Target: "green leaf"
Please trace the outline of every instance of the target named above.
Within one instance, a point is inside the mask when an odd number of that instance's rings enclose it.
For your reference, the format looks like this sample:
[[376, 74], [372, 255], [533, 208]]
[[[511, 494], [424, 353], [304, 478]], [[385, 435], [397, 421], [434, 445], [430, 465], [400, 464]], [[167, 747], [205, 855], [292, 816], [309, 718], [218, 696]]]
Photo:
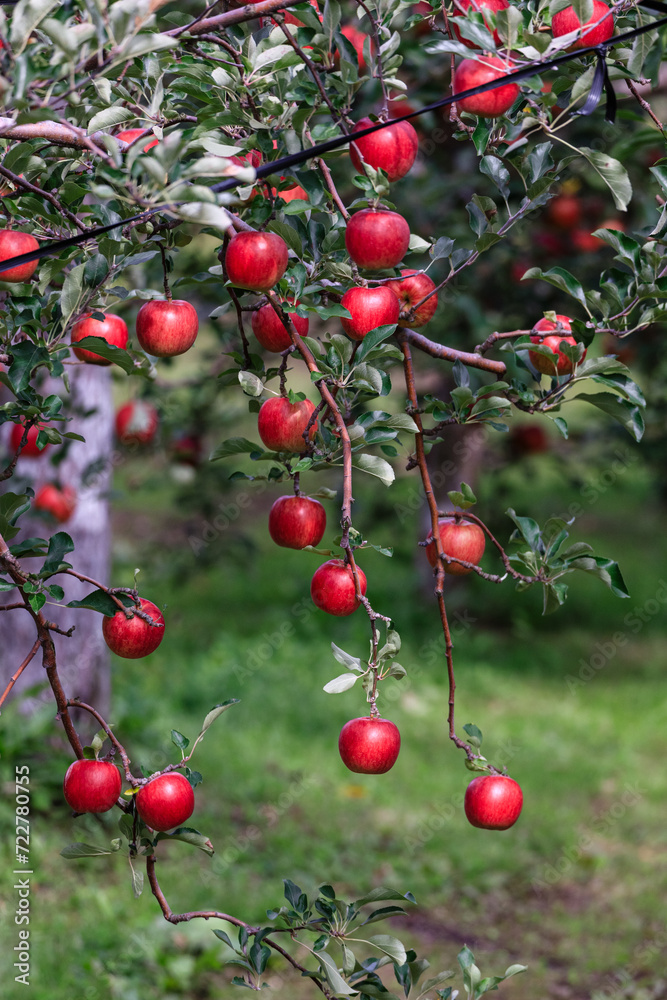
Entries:
[[[65, 605], [70, 608], [83, 608], [95, 611], [112, 618], [119, 610], [117, 605], [110, 595], [104, 591], [98, 589], [92, 592], [81, 600], [74, 600]], [[126, 607], [130, 607], [134, 606], [134, 602], [129, 595], [123, 594], [117, 594], [117, 596]]]
[[212, 845], [209, 839], [193, 828], [185, 827], [180, 827], [170, 833], [161, 832], [157, 834], [156, 841], [165, 840], [170, 840], [181, 841], [196, 847], [211, 856], [215, 853]]
[[463, 728], [469, 738], [470, 743], [477, 748], [480, 748], [482, 744], [483, 738], [482, 731], [474, 724], [470, 723], [464, 725]]
[[[12, 492], [8, 492], [0, 496], [0, 532], [6, 540], [10, 540], [19, 532], [20, 528], [15, 525], [21, 515], [29, 510], [31, 505], [31, 498], [26, 494], [16, 494]], [[38, 539], [30, 539], [29, 541], [34, 544]]]
[[189, 222], [211, 227], [225, 233], [229, 230], [231, 223], [231, 218], [228, 212], [220, 206], [207, 202], [187, 202], [182, 204], [176, 209], [172, 209], [173, 214]]
[[630, 596], [617, 563], [612, 560], [602, 557], [586, 556], [569, 560], [567, 564], [570, 569], [577, 569], [597, 577], [619, 598], [629, 598]]
[[364, 361], [372, 349], [390, 337], [396, 330], [396, 324], [391, 325], [383, 325], [371, 331], [365, 335], [358, 351], [355, 357], [355, 364]]
[[509, 185], [510, 175], [508, 170], [501, 159], [493, 155], [483, 156], [480, 162], [480, 171], [490, 177], [504, 198], [509, 197]]
[[227, 934], [223, 931], [218, 929], [214, 929], [213, 932], [215, 935], [217, 937], [225, 943], [233, 950], [235, 950], [231, 940]]
[[399, 965], [403, 965], [407, 960], [406, 949], [402, 942], [398, 939], [392, 936], [383, 934], [370, 937], [369, 940], [374, 946], [390, 957], [393, 961]]
[[390, 486], [393, 482], [395, 478], [395, 472], [391, 465], [385, 460], [377, 456], [366, 453], [356, 455], [353, 463], [357, 468], [380, 479], [385, 486]]
[[359, 991], [353, 988], [342, 978], [332, 957], [326, 951], [321, 951], [315, 956], [319, 962], [322, 971], [331, 989], [337, 994], [343, 994], [347, 996], [357, 994]]
[[530, 518], [518, 516], [512, 508], [508, 508], [505, 513], [513, 520], [517, 527], [521, 536], [527, 543], [533, 552], [539, 552], [541, 544], [541, 535], [539, 526], [536, 521]]
[[449, 970], [445, 970], [430, 978], [423, 983], [421, 990], [416, 1000], [420, 1000], [429, 992], [453, 977], [455, 973]]
[[609, 393], [602, 392], [593, 394], [582, 393], [573, 398], [579, 401], [586, 401], [607, 413], [620, 423], [636, 441], [640, 441], [644, 432], [644, 420], [641, 410], [636, 406], [627, 401]]
[[61, 0], [22, 0], [14, 8], [11, 19], [10, 44], [14, 58], [20, 55], [34, 30], [45, 17], [56, 7], [61, 6]]
[[6, 373], [12, 388], [17, 395], [26, 390], [35, 371], [41, 366], [49, 366], [51, 362], [49, 353], [45, 348], [37, 346], [30, 341], [26, 340], [10, 347], [9, 351], [12, 361], [10, 368]]
[[139, 367], [135, 361], [127, 351], [116, 346], [109, 344], [104, 338], [90, 335], [77, 342], [76, 346], [88, 350], [113, 363], [119, 367], [128, 374], [136, 373]]
[[290, 249], [294, 252], [300, 260], [304, 251], [302, 239], [296, 229], [279, 219], [273, 219], [267, 227], [267, 230], [281, 236]]
[[261, 452], [263, 447], [242, 437], [235, 437], [225, 441], [216, 448], [209, 459], [213, 461], [229, 456], [246, 453]]
[[633, 193], [629, 177], [623, 165], [617, 160], [605, 153], [585, 147], [580, 147], [580, 151], [608, 186], [613, 196], [616, 208], [621, 211], [626, 211]]
[[197, 744], [203, 737], [214, 721], [218, 718], [232, 706], [239, 703], [239, 699], [233, 698], [217, 705], [210, 711], [206, 715], [200, 732], [197, 737], [195, 744]]
[[362, 671], [361, 658], [351, 656], [332, 642], [331, 646], [334, 657], [340, 664], [351, 669]]
[[118, 105], [114, 105], [97, 112], [89, 121], [87, 128], [89, 133], [115, 126], [135, 117], [134, 113], [128, 109]]
[[242, 369], [238, 374], [238, 379], [245, 394], [254, 397], [260, 397], [264, 390], [264, 385], [261, 379], [256, 375], [251, 372]]
[[523, 965], [519, 964], [514, 964], [508, 968], [504, 974], [503, 979], [509, 978], [517, 974], [527, 971], [527, 967]]
[[357, 909], [368, 903], [389, 900], [401, 900], [405, 899], [413, 903], [417, 902], [411, 892], [406, 893], [402, 893], [387, 887], [378, 887], [364, 896], [354, 901], [354, 907]]
[[61, 531], [53, 535], [50, 539], [47, 557], [40, 571], [39, 576], [44, 579], [58, 571], [62, 566], [69, 568], [70, 564], [63, 563], [63, 556], [74, 550], [74, 544], [70, 536], [66, 533]]
[[333, 694], [342, 693], [352, 688], [359, 678], [359, 674], [355, 673], [343, 673], [327, 683], [323, 688], [324, 692]]
[[190, 741], [184, 735], [177, 731], [172, 729], [171, 732], [171, 740], [174, 745], [178, 748], [183, 751], [189, 746]]
[[555, 267], [547, 271], [543, 271], [538, 267], [534, 267], [527, 270], [523, 275], [521, 281], [539, 278], [558, 288], [579, 301], [590, 317], [591, 314], [586, 302], [584, 291], [581, 284], [570, 272], [563, 268], [559, 267]]
[[76, 859], [84, 857], [89, 857], [107, 855], [115, 853], [114, 849], [103, 848], [81, 842], [75, 842], [62, 849], [60, 852], [61, 856], [67, 859]]
[[83, 288], [85, 264], [79, 264], [73, 268], [65, 277], [62, 290], [60, 297], [60, 303], [63, 322], [66, 325], [78, 307], [83, 293]]

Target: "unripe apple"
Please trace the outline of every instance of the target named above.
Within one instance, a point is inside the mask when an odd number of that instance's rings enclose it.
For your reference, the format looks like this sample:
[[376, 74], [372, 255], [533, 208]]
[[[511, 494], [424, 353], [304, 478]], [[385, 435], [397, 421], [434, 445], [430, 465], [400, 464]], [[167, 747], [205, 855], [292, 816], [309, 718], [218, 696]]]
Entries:
[[553, 37], [557, 38], [584, 27], [581, 37], [568, 47], [568, 51], [598, 45], [604, 42], [614, 34], [614, 18], [609, 6], [601, 0], [593, 0], [593, 15], [583, 26], [573, 7], [569, 6], [553, 15], [551, 24]]
[[316, 500], [308, 497], [287, 495], [277, 499], [272, 506], [269, 514], [268, 525], [269, 533], [274, 542], [280, 546], [301, 549], [309, 545], [314, 546], [318, 545], [324, 534], [326, 527], [326, 513], [323, 505]]
[[80, 759], [70, 765], [65, 775], [63, 785], [64, 796], [69, 806], [77, 813], [99, 813], [108, 811], [114, 806], [120, 794], [122, 785], [121, 775], [117, 767], [110, 762], [86, 759]]
[[71, 516], [75, 510], [77, 501], [76, 492], [72, 486], [67, 485], [61, 488], [56, 483], [49, 483], [44, 485], [37, 491], [34, 502], [34, 508], [48, 513], [59, 523], [65, 523]]
[[519, 784], [508, 776], [500, 775], [485, 775], [474, 778], [467, 787], [464, 802], [465, 815], [473, 826], [484, 829], [501, 830], [507, 829], [515, 823], [520, 815], [523, 803], [523, 795]]
[[[484, 14], [485, 11], [489, 11], [494, 14], [501, 10], [507, 9], [510, 5], [506, 0], [457, 0], [457, 4], [452, 13], [452, 18], [465, 17], [467, 11], [471, 8]], [[477, 44], [463, 37], [456, 25], [454, 19], [451, 22], [453, 32], [457, 39], [469, 48], [480, 48]], [[496, 46], [500, 46], [502, 42], [497, 30], [493, 30], [493, 38]], [[484, 23], [489, 30], [491, 30], [490, 25], [485, 16]]]
[[141, 346], [148, 354], [159, 357], [169, 357], [181, 355], [191, 348], [198, 334], [199, 324], [197, 312], [191, 304], [184, 300], [149, 300], [142, 305], [136, 318], [136, 333]]
[[[554, 359], [529, 350], [529, 359], [534, 366], [541, 374], [556, 375], [570, 374], [573, 370], [573, 363], [559, 348], [560, 344], [564, 342], [571, 345], [576, 345], [575, 337], [560, 333], [545, 337], [539, 336], [539, 332], [556, 330], [558, 324], [543, 317], [535, 326], [534, 330], [538, 332], [530, 336], [531, 342], [550, 348], [558, 356]], [[571, 319], [565, 315], [557, 314], [557, 319], [565, 331], [571, 332]], [[587, 355], [585, 350], [582, 359]]]
[[409, 246], [410, 232], [408, 224], [402, 216], [395, 212], [384, 209], [363, 209], [351, 217], [346, 226], [345, 242], [349, 255], [360, 268], [373, 269], [393, 268], [401, 261]]
[[152, 405], [142, 400], [133, 400], [120, 407], [116, 414], [115, 423], [117, 437], [124, 445], [137, 444], [148, 444], [154, 439], [159, 423], [158, 413]]
[[[373, 133], [355, 140], [350, 145], [350, 158], [359, 173], [364, 174], [362, 159], [374, 169], [381, 169], [387, 173], [389, 182], [393, 182], [405, 176], [411, 168], [416, 158], [419, 142], [417, 132], [409, 122], [405, 121], [388, 125]], [[373, 123], [370, 118], [364, 117], [356, 124], [355, 131], [371, 127]], [[354, 139], [354, 131], [350, 137]]]
[[[70, 339], [72, 345], [89, 336], [94, 336], [102, 338], [109, 344], [116, 347], [126, 349], [128, 341], [128, 328], [123, 319], [113, 314], [103, 314], [105, 320], [101, 321], [94, 318], [91, 312], [76, 321], [72, 328]], [[91, 350], [74, 347], [74, 354], [78, 359], [87, 363], [102, 366], [108, 366], [112, 363]]]
[[154, 831], [165, 832], [181, 825], [190, 818], [194, 810], [195, 800], [192, 786], [185, 776], [177, 772], [170, 772], [156, 777], [141, 787], [135, 799], [137, 812], [142, 821]]
[[[0, 229], [0, 263], [17, 256], [39, 249], [39, 242], [31, 235], [20, 231], [9, 229]], [[19, 283], [27, 281], [36, 271], [40, 261], [36, 260], [31, 262], [12, 267], [0, 272], [0, 282]]]
[[[403, 269], [401, 273], [401, 278], [388, 281], [385, 286], [390, 288], [398, 298], [400, 311], [408, 311], [418, 302], [435, 290], [436, 286], [432, 279], [425, 273], [416, 271], [412, 269]], [[398, 320], [399, 326], [407, 326], [413, 328], [422, 327], [432, 318], [436, 311], [438, 303], [438, 297], [435, 293], [417, 309], [412, 320]]]
[[[37, 444], [37, 440], [40, 430], [45, 428], [45, 424], [32, 424], [28, 430], [27, 440], [21, 452], [21, 457], [37, 458], [46, 453], [50, 446], [49, 442], [40, 450]], [[10, 446], [12, 451], [17, 452], [24, 434], [25, 427], [23, 422], [13, 424], [10, 439]]]
[[[270, 397], [263, 403], [258, 414], [258, 433], [266, 448], [271, 451], [302, 453], [308, 449], [303, 435], [315, 409], [314, 404], [308, 399], [292, 403], [285, 397]], [[317, 430], [316, 420], [311, 427], [308, 436], [310, 441], [314, 438]]]
[[[359, 607], [360, 602], [356, 595], [354, 577], [351, 567], [342, 559], [331, 559], [321, 565], [315, 572], [311, 581], [311, 596], [316, 606], [327, 613], [337, 616], [346, 616], [351, 614]], [[357, 564], [357, 571], [361, 596], [366, 596], [367, 582], [365, 574]]]
[[343, 726], [339, 738], [339, 751], [342, 759], [347, 768], [355, 773], [377, 774], [386, 773], [394, 765], [400, 750], [400, 733], [395, 724], [389, 720], [378, 717], [365, 716], [350, 720]]
[[230, 282], [235, 287], [262, 292], [268, 291], [281, 279], [287, 268], [288, 260], [288, 249], [283, 239], [275, 233], [253, 231], [237, 233], [229, 242], [225, 256], [225, 269]]
[[[267, 350], [278, 353], [288, 349], [292, 344], [292, 338], [269, 301], [251, 314], [251, 324], [254, 335], [262, 346]], [[309, 329], [309, 317], [302, 317], [294, 313], [289, 313], [290, 318], [299, 336], [307, 336]]]
[[[478, 565], [485, 550], [485, 533], [479, 525], [461, 518], [457, 519], [453, 516], [440, 518], [438, 522], [441, 545], [444, 553], [452, 559], [465, 561]], [[466, 567], [457, 562], [444, 562], [445, 573], [452, 575], [465, 575], [473, 571], [470, 567]], [[438, 560], [437, 550], [431, 531], [427, 537], [426, 555], [432, 567], [436, 567]]]
[[[474, 59], [464, 59], [456, 69], [454, 77], [454, 93], [458, 94], [501, 78], [516, 69], [514, 64], [508, 60], [497, 57], [484, 55]], [[457, 108], [484, 117], [497, 117], [505, 113], [512, 105], [521, 92], [517, 83], [511, 83], [476, 95], [457, 100]]]
[[110, 650], [120, 657], [133, 659], [145, 657], [156, 650], [164, 636], [164, 618], [158, 607], [147, 599], [140, 599], [140, 609], [151, 617], [156, 624], [152, 625], [135, 614], [129, 619], [121, 609], [113, 617], [105, 616], [103, 620], [103, 637]]
[[116, 138], [127, 143], [131, 143], [142, 136], [151, 136], [151, 140], [143, 148], [144, 153], [149, 151], [150, 149], [159, 144], [159, 140], [154, 135], [153, 131], [140, 128], [124, 130], [116, 134]]
[[361, 341], [368, 332], [380, 326], [398, 323], [400, 306], [396, 295], [385, 285], [370, 287], [359, 286], [348, 289], [341, 299], [341, 305], [350, 312], [351, 319], [341, 317], [341, 323], [347, 335], [356, 341]]

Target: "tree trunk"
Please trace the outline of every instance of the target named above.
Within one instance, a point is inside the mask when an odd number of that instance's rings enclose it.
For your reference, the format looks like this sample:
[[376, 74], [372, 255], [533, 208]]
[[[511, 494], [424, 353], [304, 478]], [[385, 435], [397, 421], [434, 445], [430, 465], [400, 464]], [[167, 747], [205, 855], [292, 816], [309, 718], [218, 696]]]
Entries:
[[[66, 524], [52, 526], [32, 515], [22, 518], [19, 540], [33, 536], [48, 537], [58, 531], [66, 531], [73, 539], [75, 550], [67, 559], [76, 571], [108, 585], [110, 569], [110, 524], [107, 498], [111, 479], [113, 418], [110, 371], [106, 368], [83, 364], [70, 367], [71, 396], [67, 399], [68, 415], [74, 417], [65, 428], [85, 436], [86, 442], [71, 441], [63, 462], [54, 467], [50, 460], [53, 452], [37, 459], [19, 458], [18, 476], [38, 490], [45, 482], [57, 480], [62, 486], [73, 485], [77, 495], [77, 507]], [[102, 618], [96, 613], [85, 610], [66, 609], [47, 603], [44, 609], [46, 616], [64, 629], [76, 626], [72, 638], [54, 635], [61, 679], [68, 697], [75, 697], [92, 704], [104, 715], [108, 714], [110, 695], [110, 664], [108, 650], [102, 636]], [[12, 611], [0, 615], [0, 659], [5, 683], [27, 654], [35, 639], [34, 623], [24, 611]], [[65, 589], [64, 603], [81, 598], [94, 589], [92, 585], [62, 574], [53, 580]], [[16, 685], [12, 697], [41, 682], [37, 657]], [[21, 711], [27, 713], [53, 697], [47, 688], [22, 700]], [[0, 603], [15, 603], [16, 596], [11, 592], [0, 595]], [[3, 484], [5, 490], [17, 492], [18, 484], [14, 478]], [[27, 568], [38, 568], [40, 560], [25, 560]], [[58, 390], [57, 386], [40, 389], [46, 394]], [[87, 729], [82, 712], [80, 722]], [[5, 424], [5, 442], [8, 428]]]

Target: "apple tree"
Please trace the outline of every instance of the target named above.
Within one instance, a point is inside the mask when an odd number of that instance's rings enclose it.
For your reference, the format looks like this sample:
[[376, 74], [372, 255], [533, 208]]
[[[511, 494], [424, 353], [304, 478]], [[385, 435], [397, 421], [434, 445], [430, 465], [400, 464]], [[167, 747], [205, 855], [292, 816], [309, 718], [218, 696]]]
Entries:
[[[541, 588], [544, 614], [556, 613], [566, 600], [570, 573], [592, 574], [620, 598], [628, 596], [617, 562], [594, 551], [563, 517], [539, 524], [528, 510], [508, 510], [502, 539], [475, 512], [476, 496], [469, 482], [439, 496], [427, 458], [435, 447], [445, 454], [459, 429], [480, 426], [503, 435], [517, 417], [547, 419], [567, 439], [570, 403], [597, 408], [638, 442], [643, 432], [645, 399], [615, 347], [664, 319], [667, 172], [659, 157], [664, 132], [646, 89], [658, 81], [664, 34], [663, 5], [587, 0], [516, 3], [509, 0], [413, 4], [395, 0], [288, 4], [270, 0], [247, 6], [138, 0], [23, 0], [0, 9], [0, 80], [6, 111], [0, 122], [2, 328], [0, 350], [5, 455], [0, 473], [0, 628], [19, 614], [31, 624], [31, 639], [12, 661], [3, 700], [40, 659], [75, 760], [64, 779], [64, 798], [77, 813], [120, 810], [118, 850], [130, 858], [137, 890], [141, 866], [161, 913], [172, 923], [219, 916], [237, 930], [235, 938], [216, 930], [242, 968], [239, 984], [259, 989], [268, 962], [284, 961], [327, 996], [389, 996], [378, 971], [389, 965], [406, 996], [454, 996], [446, 974], [418, 982], [428, 965], [393, 936], [358, 930], [400, 911], [410, 893], [363, 887], [354, 901], [339, 900], [325, 873], [313, 899], [287, 878], [284, 901], [261, 927], [217, 910], [174, 913], [157, 880], [161, 840], [179, 840], [210, 854], [214, 845], [190, 823], [201, 775], [189, 765], [202, 737], [234, 700], [212, 707], [194, 744], [174, 733], [181, 758], [154, 774], [144, 774], [99, 705], [81, 698], [61, 670], [75, 612], [87, 615], [116, 655], [141, 659], [167, 639], [169, 623], [152, 602], [83, 568], [67, 525], [73, 499], [61, 471], [70, 453], [87, 472], [99, 457], [90, 444], [111, 427], [85, 432], [104, 408], [101, 400], [72, 409], [76, 373], [96, 366], [136, 385], [135, 397], [117, 416], [116, 430], [125, 447], [144, 448], [174, 401], [160, 370], [192, 349], [199, 367], [185, 384], [191, 413], [233, 393], [246, 401], [256, 435], [221, 434], [211, 458], [233, 477], [280, 487], [267, 527], [276, 544], [310, 551], [328, 545], [310, 583], [314, 604], [333, 619], [327, 641], [343, 671], [326, 684], [325, 693], [359, 690], [359, 716], [344, 725], [338, 744], [343, 762], [352, 772], [378, 774], [390, 771], [401, 748], [398, 728], [381, 714], [383, 682], [404, 676], [397, 612], [373, 605], [373, 579], [363, 571], [364, 549], [387, 551], [382, 538], [365, 538], [353, 522], [353, 483], [366, 476], [389, 489], [399, 468], [418, 476], [430, 517], [424, 557], [433, 569], [435, 613], [444, 637], [448, 735], [473, 774], [464, 805], [470, 823], [489, 830], [509, 829], [522, 812], [521, 785], [481, 753], [482, 733], [475, 724], [456, 729], [454, 657], [445, 580], [475, 573], [492, 585]], [[563, 221], [578, 214], [565, 185], [582, 177], [621, 215], [639, 201], [633, 233], [618, 220], [585, 234], [610, 251], [585, 278], [550, 259], [548, 246], [531, 256], [530, 234], [548, 212]], [[481, 274], [492, 284], [494, 267], [519, 259], [522, 280], [543, 291], [522, 300], [526, 314], [503, 316], [503, 295], [492, 295], [494, 321], [477, 344], [467, 336], [465, 282]], [[369, 653], [336, 645], [335, 618], [357, 613], [368, 617]], [[619, 132], [601, 120], [623, 114], [624, 140], [659, 151], [640, 171], [611, 152]], [[477, 998], [524, 967], [483, 979], [466, 947], [458, 955], [466, 993]], [[61, 525], [45, 538], [26, 530], [26, 516], [41, 503]], [[318, 486], [318, 473], [340, 468], [341, 509], [326, 515], [331, 491]], [[421, 392], [416, 374], [423, 365], [446, 372], [440, 393]], [[213, 358], [193, 347], [203, 321], [218, 344]], [[181, 259], [204, 260], [203, 269], [173, 279]], [[88, 748], [80, 737], [80, 717], [100, 731]], [[55, 480], [45, 501], [33, 487], [36, 476]], [[84, 584], [85, 596], [66, 600], [64, 581]], [[99, 851], [76, 843], [63, 852], [72, 859]], [[305, 965], [293, 953], [292, 940], [309, 941]], [[420, 194], [441, 206], [425, 213]]]

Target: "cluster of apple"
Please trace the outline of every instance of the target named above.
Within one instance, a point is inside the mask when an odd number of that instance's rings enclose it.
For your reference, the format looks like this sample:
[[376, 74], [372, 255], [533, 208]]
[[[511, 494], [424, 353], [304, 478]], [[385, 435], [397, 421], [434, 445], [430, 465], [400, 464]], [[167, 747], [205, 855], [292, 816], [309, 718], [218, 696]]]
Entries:
[[[195, 800], [192, 786], [185, 776], [177, 772], [168, 772], [157, 775], [141, 786], [135, 797], [136, 810], [141, 820], [154, 831], [165, 832], [181, 825], [189, 819], [194, 810]], [[65, 775], [63, 785], [64, 796], [69, 806], [77, 813], [100, 813], [108, 811], [115, 805], [121, 792], [122, 780], [119, 769], [111, 762], [94, 759], [78, 759], [70, 765]]]

